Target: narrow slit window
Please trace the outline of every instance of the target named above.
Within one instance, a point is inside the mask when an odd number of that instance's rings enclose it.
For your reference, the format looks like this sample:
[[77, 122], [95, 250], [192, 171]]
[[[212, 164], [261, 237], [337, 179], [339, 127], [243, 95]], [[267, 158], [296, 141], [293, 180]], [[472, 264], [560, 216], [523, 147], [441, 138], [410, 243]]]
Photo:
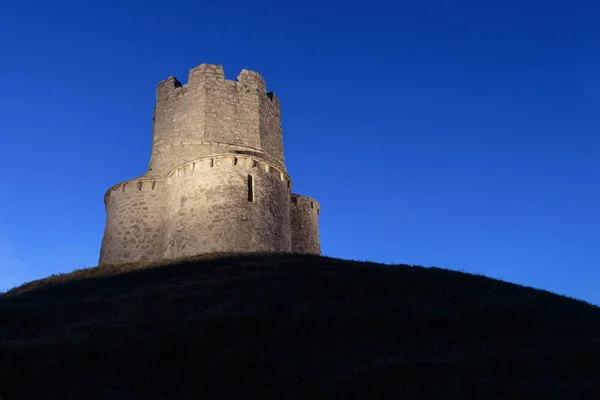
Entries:
[[248, 201], [250, 202], [254, 202], [254, 180], [253, 176], [249, 174], [248, 177]]

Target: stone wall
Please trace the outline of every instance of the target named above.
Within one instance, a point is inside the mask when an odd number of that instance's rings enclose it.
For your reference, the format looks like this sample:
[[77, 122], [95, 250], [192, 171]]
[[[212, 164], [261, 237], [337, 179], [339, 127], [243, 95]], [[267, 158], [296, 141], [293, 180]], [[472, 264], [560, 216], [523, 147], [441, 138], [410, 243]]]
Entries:
[[99, 263], [104, 264], [114, 264], [123, 262], [144, 261], [153, 261], [162, 259], [164, 251], [164, 221], [166, 192], [165, 181], [135, 180], [121, 183], [112, 187], [105, 196], [106, 222]]
[[146, 173], [145, 176], [150, 177], [164, 177], [167, 172], [181, 164], [177, 164], [178, 160], [183, 160], [188, 161], [196, 158], [227, 153], [236, 154], [249, 154], [262, 158], [281, 169], [286, 170], [281, 161], [257, 148], [233, 145], [225, 143], [209, 142], [182, 142], [167, 145], [153, 152], [150, 166], [160, 166]]
[[281, 122], [280, 104], [278, 98], [274, 93], [271, 92], [260, 96], [260, 121], [261, 147], [265, 153], [272, 156], [283, 165], [285, 166], [283, 146], [283, 140]]
[[318, 202], [312, 198], [295, 194], [292, 194], [290, 198], [291, 231], [292, 245], [292, 251], [296, 253], [321, 254], [321, 250], [318, 220], [320, 213], [320, 206]]
[[168, 195], [165, 232], [166, 258], [186, 256], [209, 252], [245, 252], [266, 251], [289, 252], [291, 248], [291, 239], [289, 209], [289, 177], [285, 172], [270, 165], [264, 161], [245, 156], [222, 155], [222, 156], [204, 158], [187, 163], [171, 173], [167, 179]]

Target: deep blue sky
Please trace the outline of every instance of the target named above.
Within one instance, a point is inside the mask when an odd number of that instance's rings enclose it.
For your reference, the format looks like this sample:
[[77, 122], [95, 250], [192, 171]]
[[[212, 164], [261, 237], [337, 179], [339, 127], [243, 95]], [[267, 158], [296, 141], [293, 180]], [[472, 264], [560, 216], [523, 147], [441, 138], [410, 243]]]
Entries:
[[303, 2], [151, 1], [21, 1], [4, 3], [0, 15], [0, 170], [0, 289], [53, 274], [97, 264], [105, 216], [102, 195], [112, 185], [145, 172], [149, 158], [155, 83], [172, 75], [186, 83], [188, 69], [202, 63], [223, 64], [227, 78], [234, 79], [242, 68], [259, 71], [282, 102], [285, 155], [295, 192], [313, 196], [321, 202], [321, 240], [325, 256], [431, 266], [467, 271], [543, 289], [600, 304], [600, 165], [600, 3], [596, 1], [413, 1]]

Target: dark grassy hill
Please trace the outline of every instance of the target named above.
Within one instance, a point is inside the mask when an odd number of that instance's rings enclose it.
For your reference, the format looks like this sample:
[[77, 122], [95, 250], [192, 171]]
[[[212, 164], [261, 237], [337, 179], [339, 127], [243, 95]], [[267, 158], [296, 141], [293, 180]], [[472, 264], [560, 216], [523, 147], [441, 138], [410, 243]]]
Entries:
[[382, 265], [312, 256], [260, 255], [184, 261], [167, 266], [141, 269], [136, 266], [89, 269], [34, 282], [0, 296], [0, 395], [2, 400], [23, 399], [355, 399], [600, 399], [600, 308], [580, 301], [479, 276], [433, 268]]

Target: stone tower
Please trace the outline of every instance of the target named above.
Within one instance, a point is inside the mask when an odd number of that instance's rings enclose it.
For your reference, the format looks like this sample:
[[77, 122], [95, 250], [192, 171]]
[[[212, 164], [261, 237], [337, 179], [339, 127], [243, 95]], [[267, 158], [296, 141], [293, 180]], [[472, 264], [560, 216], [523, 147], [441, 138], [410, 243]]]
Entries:
[[187, 84], [182, 85], [174, 76], [158, 83], [153, 121], [152, 152], [147, 172], [138, 178], [122, 182], [110, 188], [105, 195], [106, 223], [99, 260], [100, 265], [139, 261], [153, 261], [216, 252], [287, 252], [321, 254], [318, 223], [320, 206], [314, 199], [291, 193], [292, 183], [285, 166], [279, 101], [273, 92], [267, 93], [264, 79], [257, 72], [242, 70], [236, 81], [226, 80], [221, 65], [202, 64], [190, 70]]

